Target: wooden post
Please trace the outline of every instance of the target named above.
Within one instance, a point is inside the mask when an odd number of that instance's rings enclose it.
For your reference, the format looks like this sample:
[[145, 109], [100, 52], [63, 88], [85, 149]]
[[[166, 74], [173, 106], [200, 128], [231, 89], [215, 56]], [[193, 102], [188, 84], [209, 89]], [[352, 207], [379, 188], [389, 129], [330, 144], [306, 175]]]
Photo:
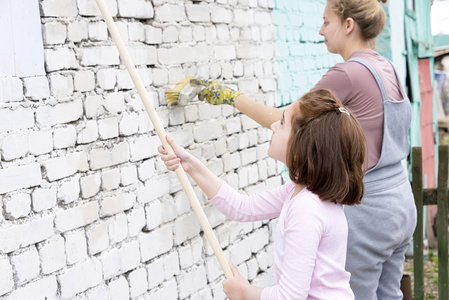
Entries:
[[417, 226], [414, 233], [414, 245], [413, 249], [414, 261], [414, 300], [424, 300], [424, 268], [423, 245], [423, 195], [422, 162], [422, 149], [419, 147], [412, 147], [412, 178], [413, 182], [412, 186], [417, 212]]
[[[166, 140], [166, 134], [145, 88], [140, 78], [128, 52], [104, 0], [95, 0], [105, 21], [114, 42], [137, 90], [145, 108], [152, 122], [160, 140], [169, 155], [175, 153]], [[178, 177], [203, 230], [226, 277], [227, 278], [232, 278], [233, 274], [216, 237], [196, 196], [186, 174], [181, 166], [175, 171]]]
[[437, 195], [437, 203], [438, 207], [437, 220], [438, 252], [438, 282], [439, 300], [445, 300], [449, 299], [448, 288], [448, 202], [447, 192], [448, 188], [448, 163], [449, 147], [446, 145], [441, 145], [439, 148], [438, 180]]

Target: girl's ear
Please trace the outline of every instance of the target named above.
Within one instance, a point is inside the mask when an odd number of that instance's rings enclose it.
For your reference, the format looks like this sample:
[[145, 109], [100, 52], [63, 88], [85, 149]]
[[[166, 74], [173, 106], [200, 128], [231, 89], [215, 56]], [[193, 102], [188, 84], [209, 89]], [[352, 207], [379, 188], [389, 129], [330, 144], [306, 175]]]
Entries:
[[346, 35], [347, 35], [354, 31], [356, 23], [355, 22], [353, 19], [353, 18], [348, 17], [344, 22], [345, 30]]

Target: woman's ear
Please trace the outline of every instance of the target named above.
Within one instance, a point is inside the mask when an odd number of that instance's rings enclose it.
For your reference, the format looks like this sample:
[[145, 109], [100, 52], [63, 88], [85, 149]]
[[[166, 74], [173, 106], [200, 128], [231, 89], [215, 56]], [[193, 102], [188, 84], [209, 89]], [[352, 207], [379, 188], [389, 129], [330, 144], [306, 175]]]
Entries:
[[355, 28], [356, 24], [353, 18], [348, 17], [344, 22], [345, 30], [346, 35], [347, 35], [353, 32]]

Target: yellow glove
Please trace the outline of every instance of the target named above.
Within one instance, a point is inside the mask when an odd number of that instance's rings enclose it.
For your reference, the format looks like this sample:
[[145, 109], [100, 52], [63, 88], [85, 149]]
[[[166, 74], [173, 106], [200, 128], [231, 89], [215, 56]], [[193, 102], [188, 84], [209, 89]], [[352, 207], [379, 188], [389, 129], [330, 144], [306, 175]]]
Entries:
[[206, 87], [198, 94], [199, 100], [205, 100], [211, 104], [215, 105], [224, 104], [235, 106], [234, 102], [236, 97], [241, 94], [241, 93], [230, 88], [217, 81], [212, 81], [194, 78], [190, 80], [191, 85], [199, 86], [200, 85]]

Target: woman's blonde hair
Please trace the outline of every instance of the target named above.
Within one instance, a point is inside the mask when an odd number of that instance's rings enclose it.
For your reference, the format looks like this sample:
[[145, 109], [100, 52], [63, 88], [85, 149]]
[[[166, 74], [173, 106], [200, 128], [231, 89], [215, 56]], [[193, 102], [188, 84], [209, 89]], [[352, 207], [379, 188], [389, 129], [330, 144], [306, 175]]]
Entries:
[[385, 3], [389, 0], [328, 0], [331, 10], [337, 14], [343, 22], [348, 18], [352, 18], [357, 23], [360, 28], [362, 38], [366, 41], [370, 40], [378, 36], [382, 30], [385, 24], [386, 18], [384, 9], [380, 4], [380, 2]]

